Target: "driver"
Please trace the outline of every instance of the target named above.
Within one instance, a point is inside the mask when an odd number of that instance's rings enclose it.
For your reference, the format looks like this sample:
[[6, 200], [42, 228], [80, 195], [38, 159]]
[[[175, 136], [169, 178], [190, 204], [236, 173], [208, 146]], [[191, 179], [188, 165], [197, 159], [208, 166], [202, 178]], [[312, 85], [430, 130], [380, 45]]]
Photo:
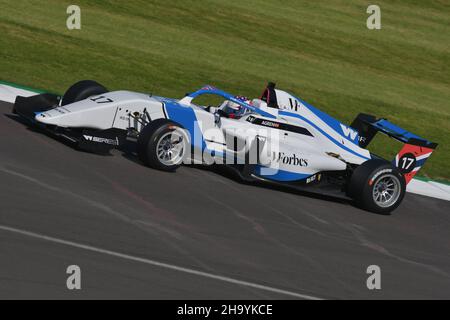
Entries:
[[[228, 118], [237, 119], [241, 118], [244, 114], [248, 112], [248, 110], [237, 103], [234, 102], [229, 100], [225, 100], [220, 106], [218, 109], [218, 111], [220, 115]], [[251, 104], [251, 102], [247, 97], [243, 96], [235, 96], [235, 98], [239, 100], [248, 104]]]

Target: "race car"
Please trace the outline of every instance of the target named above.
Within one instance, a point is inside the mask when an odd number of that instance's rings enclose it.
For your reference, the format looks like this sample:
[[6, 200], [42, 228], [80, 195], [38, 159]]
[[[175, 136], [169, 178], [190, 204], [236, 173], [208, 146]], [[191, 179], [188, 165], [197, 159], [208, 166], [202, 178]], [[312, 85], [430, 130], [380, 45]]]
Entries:
[[[103, 86], [93, 80], [83, 80], [70, 87], [63, 96], [46, 93], [30, 97], [17, 97], [12, 111], [28, 120], [30, 125], [41, 128], [50, 134], [63, 138], [82, 150], [99, 153], [109, 153], [110, 149], [134, 145], [138, 157], [146, 165], [152, 168], [167, 171], [174, 171], [183, 164], [223, 165], [237, 173], [242, 180], [249, 182], [258, 181], [351, 199], [360, 207], [369, 211], [386, 214], [397, 208], [404, 197], [406, 186], [438, 145], [409, 132], [384, 119], [378, 119], [371, 115], [359, 114], [349, 126], [344, 124], [290, 93], [277, 89], [274, 83], [269, 83], [260, 98], [252, 99], [233, 95], [212, 86], [206, 86], [179, 99], [175, 99], [128, 91], [109, 91]], [[403, 143], [403, 147], [393, 160], [386, 160], [370, 152], [367, 147], [378, 131]], [[217, 105], [201, 105], [193, 103], [201, 96], [217, 96], [224, 101]]]

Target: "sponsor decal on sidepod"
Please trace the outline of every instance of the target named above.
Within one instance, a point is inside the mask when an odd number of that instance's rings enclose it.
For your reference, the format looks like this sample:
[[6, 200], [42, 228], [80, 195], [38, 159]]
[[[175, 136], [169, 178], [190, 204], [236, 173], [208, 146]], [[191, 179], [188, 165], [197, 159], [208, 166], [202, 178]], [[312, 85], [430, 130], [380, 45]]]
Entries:
[[273, 154], [272, 158], [279, 163], [283, 163], [284, 164], [297, 166], [306, 167], [308, 166], [308, 160], [306, 159], [300, 158], [294, 154], [290, 156], [285, 154], [284, 152], [273, 152]]
[[118, 146], [119, 144], [119, 142], [117, 138], [115, 140], [113, 139], [104, 138], [92, 136], [84, 135], [82, 136], [86, 139], [84, 140], [100, 143], [104, 143], [106, 144]]

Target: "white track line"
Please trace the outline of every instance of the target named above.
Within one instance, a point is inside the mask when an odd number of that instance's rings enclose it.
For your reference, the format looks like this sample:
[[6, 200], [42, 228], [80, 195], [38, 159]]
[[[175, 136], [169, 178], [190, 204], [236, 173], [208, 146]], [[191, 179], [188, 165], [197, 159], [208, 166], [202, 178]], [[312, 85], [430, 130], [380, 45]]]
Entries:
[[176, 271], [190, 274], [234, 284], [258, 289], [270, 292], [289, 296], [302, 299], [313, 300], [323, 300], [320, 298], [289, 291], [245, 281], [240, 280], [224, 276], [217, 275], [188, 268], [178, 266], [138, 257], [120, 253], [74, 242], [48, 236], [2, 225], [0, 225], [0, 230], [6, 231], [27, 236], [60, 244], [86, 250], [99, 253], [146, 264]]

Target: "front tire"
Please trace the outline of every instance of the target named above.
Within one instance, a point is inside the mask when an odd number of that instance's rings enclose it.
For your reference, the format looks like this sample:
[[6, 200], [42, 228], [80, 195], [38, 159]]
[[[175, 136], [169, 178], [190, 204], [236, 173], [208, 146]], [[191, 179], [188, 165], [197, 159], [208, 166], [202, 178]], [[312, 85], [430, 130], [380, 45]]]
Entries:
[[61, 106], [67, 105], [72, 103], [86, 99], [92, 96], [103, 94], [109, 91], [102, 85], [92, 80], [83, 80], [76, 83], [69, 88], [64, 95], [61, 102]]
[[406, 182], [403, 176], [398, 169], [388, 162], [381, 160], [368, 160], [355, 169], [351, 177], [348, 189], [348, 193], [355, 201], [357, 205], [366, 210], [377, 213], [384, 214], [388, 214], [397, 208], [403, 200], [406, 189]]
[[148, 124], [140, 133], [137, 144], [137, 151], [139, 159], [147, 166], [159, 170], [171, 172], [175, 171], [182, 163], [188, 151], [188, 138], [183, 128], [175, 122], [165, 119], [158, 119]]

